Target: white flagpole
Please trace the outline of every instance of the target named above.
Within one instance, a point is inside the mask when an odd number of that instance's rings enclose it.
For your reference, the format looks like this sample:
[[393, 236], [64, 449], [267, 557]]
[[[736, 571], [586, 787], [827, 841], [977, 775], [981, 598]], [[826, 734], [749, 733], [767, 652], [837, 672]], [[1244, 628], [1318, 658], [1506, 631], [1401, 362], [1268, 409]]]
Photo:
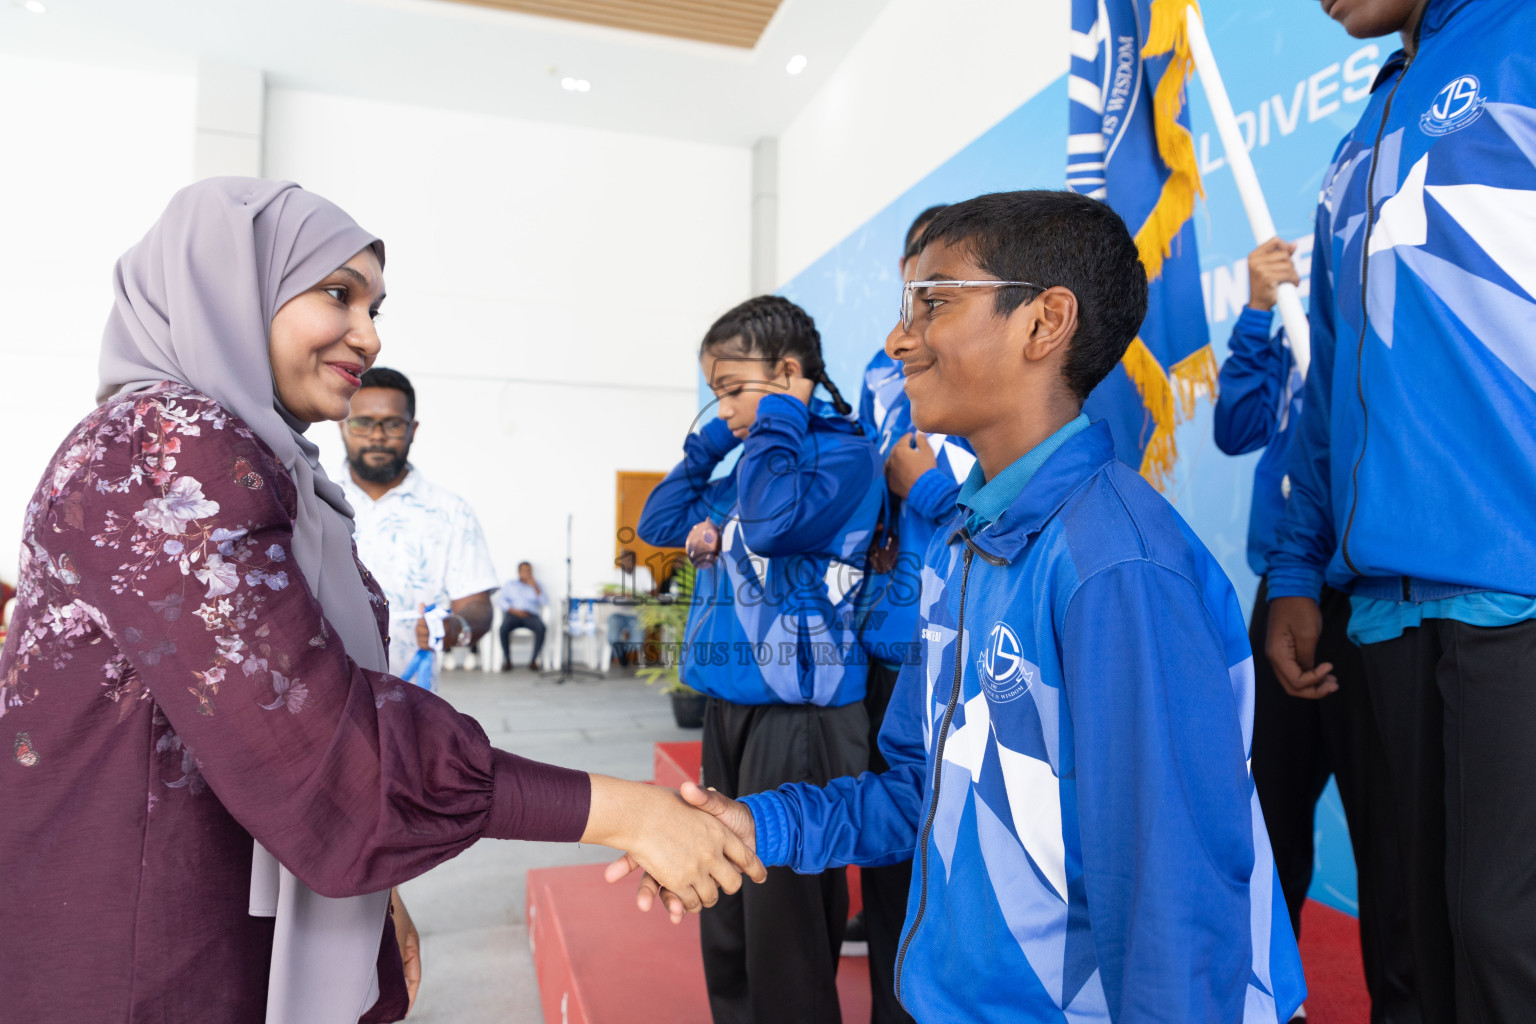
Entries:
[[[1207, 37], [1198, 9], [1192, 5], [1186, 9], [1188, 35], [1190, 50], [1220, 136], [1226, 156], [1257, 243], [1276, 236], [1276, 230]], [[1298, 370], [1304, 379], [1310, 364], [1310, 333], [1307, 318], [1296, 286], [1286, 283], [1278, 287], [1277, 304]]]

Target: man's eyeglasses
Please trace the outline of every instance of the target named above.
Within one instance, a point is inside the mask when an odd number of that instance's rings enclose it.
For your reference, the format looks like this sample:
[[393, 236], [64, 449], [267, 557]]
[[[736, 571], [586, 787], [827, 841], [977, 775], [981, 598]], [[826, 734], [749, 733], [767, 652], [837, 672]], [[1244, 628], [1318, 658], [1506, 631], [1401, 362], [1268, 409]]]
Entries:
[[916, 289], [939, 288], [1012, 287], [1023, 287], [1033, 289], [1038, 292], [1043, 292], [1046, 288], [1037, 284], [1021, 281], [987, 280], [930, 280], [906, 282], [903, 288], [900, 313], [900, 322], [904, 332], [912, 328]]
[[366, 437], [372, 434], [376, 428], [381, 428], [387, 438], [401, 439], [408, 435], [411, 425], [409, 420], [398, 417], [390, 417], [382, 419], [376, 419], [372, 417], [353, 417], [346, 420], [347, 430], [354, 436]]

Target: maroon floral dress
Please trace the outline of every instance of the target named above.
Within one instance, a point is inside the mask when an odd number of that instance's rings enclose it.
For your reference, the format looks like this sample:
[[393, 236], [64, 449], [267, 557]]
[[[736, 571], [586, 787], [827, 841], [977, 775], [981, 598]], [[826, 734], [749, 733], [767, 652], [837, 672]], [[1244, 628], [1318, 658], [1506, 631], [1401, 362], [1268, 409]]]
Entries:
[[[331, 897], [377, 892], [418, 875], [484, 837], [574, 841], [583, 831], [590, 799], [587, 776], [493, 750], [479, 725], [430, 693], [350, 661], [290, 556], [296, 493], [287, 471], [243, 423], [203, 394], [170, 383], [105, 403], [80, 424], [57, 452], [27, 509], [16, 610], [0, 663], [0, 1014], [16, 1021], [121, 1022], [262, 1022], [274, 924], [247, 913], [253, 836], [314, 890]], [[394, 1019], [403, 1012], [398, 954], [388, 933], [381, 947], [381, 1002], [367, 1018]], [[364, 569], [382, 632], [387, 621], [383, 598]]]

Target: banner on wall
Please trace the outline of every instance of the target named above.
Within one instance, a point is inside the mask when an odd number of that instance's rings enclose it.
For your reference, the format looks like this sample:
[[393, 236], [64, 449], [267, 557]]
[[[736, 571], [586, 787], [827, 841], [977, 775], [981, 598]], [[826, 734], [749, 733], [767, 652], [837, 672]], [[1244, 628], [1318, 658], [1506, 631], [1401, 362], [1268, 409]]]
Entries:
[[1120, 365], [1140, 405], [1124, 408], [1133, 399], [1114, 377], [1093, 393], [1085, 412], [1110, 421], [1119, 455], [1161, 490], [1171, 480], [1177, 456], [1174, 428], [1193, 414], [1198, 397], [1213, 395], [1218, 368], [1209, 345], [1192, 217], [1196, 198], [1203, 194], [1185, 103], [1185, 88], [1192, 69], [1185, 31], [1184, 12], [1193, 0], [1073, 0], [1066, 183], [1073, 190], [1101, 199], [1119, 212], [1133, 232], [1149, 279], [1148, 313]]

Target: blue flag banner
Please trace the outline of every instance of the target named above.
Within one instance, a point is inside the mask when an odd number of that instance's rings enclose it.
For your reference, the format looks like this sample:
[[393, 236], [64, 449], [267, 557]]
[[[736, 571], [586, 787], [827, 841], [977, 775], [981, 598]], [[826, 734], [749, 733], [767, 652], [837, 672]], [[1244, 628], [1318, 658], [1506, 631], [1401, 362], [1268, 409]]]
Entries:
[[1073, 0], [1066, 183], [1074, 190], [1103, 200], [1119, 213], [1133, 232], [1149, 279], [1148, 312], [1140, 333], [1122, 360], [1123, 375], [1115, 373], [1091, 396], [1086, 410], [1091, 417], [1109, 419], [1118, 454], [1160, 489], [1170, 480], [1177, 457], [1174, 428], [1193, 414], [1197, 398], [1214, 394], [1218, 368], [1209, 344], [1192, 216], [1196, 198], [1203, 194], [1185, 103], [1185, 86], [1193, 68], [1185, 31], [1185, 11], [1194, 0]]

